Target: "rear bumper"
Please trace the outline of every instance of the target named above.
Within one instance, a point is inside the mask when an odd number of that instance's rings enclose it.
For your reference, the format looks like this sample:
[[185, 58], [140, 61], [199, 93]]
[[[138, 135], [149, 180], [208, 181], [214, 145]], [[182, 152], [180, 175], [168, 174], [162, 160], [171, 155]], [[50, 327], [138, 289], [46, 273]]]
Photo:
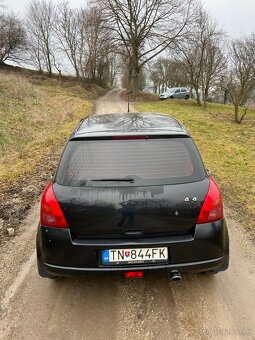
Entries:
[[130, 266], [110, 268], [106, 267], [102, 268], [90, 268], [70, 267], [66, 267], [62, 266], [52, 265], [45, 263], [43, 264], [44, 270], [53, 275], [62, 276], [68, 276], [83, 275], [89, 272], [121, 272], [139, 270], [145, 271], [154, 270], [170, 270], [168, 271], [177, 270], [180, 272], [194, 272], [192, 273], [201, 272], [215, 270], [222, 270], [222, 268], [227, 269], [226, 262], [228, 262], [228, 259], [225, 255], [224, 257], [217, 259], [210, 260], [185, 263], [168, 265], [146, 266], [140, 266], [138, 267]]
[[[87, 272], [111, 272], [133, 270], [160, 270], [164, 269], [173, 270], [178, 270], [181, 272], [199, 272], [211, 270], [219, 271], [227, 269], [228, 265], [229, 251], [229, 242], [226, 224], [224, 218], [223, 220], [196, 226], [194, 236], [189, 235], [184, 236], [132, 239], [85, 239], [81, 240], [73, 239], [69, 229], [46, 228], [41, 226], [38, 227], [37, 240], [37, 250], [38, 258], [44, 270], [49, 273], [54, 275], [69, 276], [83, 274]], [[117, 266], [102, 266], [100, 263], [101, 251], [105, 249], [125, 248], [160, 247], [168, 247], [169, 259], [167, 263], [154, 265], [148, 264]]]

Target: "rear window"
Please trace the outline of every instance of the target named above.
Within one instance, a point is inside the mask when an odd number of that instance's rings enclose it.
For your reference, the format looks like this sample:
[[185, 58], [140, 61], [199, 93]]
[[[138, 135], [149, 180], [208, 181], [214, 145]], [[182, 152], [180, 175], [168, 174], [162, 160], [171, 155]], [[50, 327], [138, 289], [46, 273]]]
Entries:
[[126, 182], [104, 182], [103, 186], [108, 186], [151, 185], [183, 183], [201, 180], [205, 177], [205, 171], [201, 160], [193, 141], [189, 138], [168, 138], [164, 139], [148, 139], [114, 140], [72, 141], [68, 142], [60, 163], [56, 178], [57, 182], [62, 185], [73, 186], [80, 186], [100, 184], [99, 182], [88, 182], [92, 180], [132, 177], [135, 179], [135, 183], [131, 184]]

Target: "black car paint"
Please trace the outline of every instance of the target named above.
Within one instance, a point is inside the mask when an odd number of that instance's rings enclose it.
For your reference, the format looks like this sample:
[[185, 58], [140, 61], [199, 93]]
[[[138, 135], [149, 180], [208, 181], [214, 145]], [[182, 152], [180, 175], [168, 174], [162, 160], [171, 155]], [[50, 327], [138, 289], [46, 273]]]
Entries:
[[[136, 186], [130, 183], [123, 185], [94, 185], [90, 187], [65, 187], [56, 183], [56, 175], [53, 181], [53, 190], [71, 229], [49, 228], [39, 225], [37, 235], [37, 248], [38, 262], [46, 273], [63, 276], [77, 274], [83, 274], [90, 271], [120, 271], [140, 269], [146, 270], [159, 269], [177, 269], [181, 271], [193, 271], [197, 272], [211, 270], [218, 271], [227, 269], [228, 265], [229, 247], [228, 234], [225, 219], [218, 221], [197, 225], [196, 221], [209, 185], [209, 178], [205, 170], [205, 178], [200, 182], [172, 185]], [[94, 116], [82, 121], [72, 134], [69, 140], [87, 140], [108, 139], [114, 136], [124, 136], [143, 135], [171, 137], [181, 136], [190, 138], [189, 134], [177, 120], [157, 114], [118, 114]], [[167, 264], [111, 266], [103, 266], [101, 260], [101, 253], [104, 249], [152, 247], [168, 246], [169, 259]]]
[[174, 185], [148, 186], [146, 187], [118, 187], [116, 186], [107, 188], [97, 187], [75, 187], [61, 186], [54, 182], [53, 189], [66, 219], [70, 227], [70, 231], [78, 237], [95, 237], [99, 236], [103, 238], [108, 237], [126, 237], [135, 231], [138, 236], [169, 235], [187, 234], [194, 228], [206, 194], [208, 190], [209, 182], [208, 178], [199, 182]]
[[85, 138], [98, 138], [117, 135], [120, 136], [136, 135], [149, 133], [150, 135], [157, 134], [164, 135], [164, 133], [173, 135], [189, 135], [189, 134], [182, 124], [174, 118], [165, 115], [154, 113], [123, 113], [119, 114], [110, 114], [91, 116], [81, 121], [70, 137], [70, 140], [76, 140]]
[[[67, 276], [75, 274], [84, 274], [91, 271], [114, 271], [164, 269], [176, 269], [182, 272], [198, 272], [212, 270], [225, 270], [228, 265], [228, 235], [225, 219], [215, 222], [197, 225], [195, 226], [193, 235], [182, 235], [158, 237], [119, 239], [78, 239], [73, 237], [69, 229], [47, 228], [40, 226], [38, 227], [37, 241], [38, 257], [47, 272], [53, 275]], [[157, 247], [168, 246], [169, 256], [168, 264], [142, 265], [108, 266], [103, 266], [101, 260], [101, 252], [105, 249], [115, 249], [120, 247], [125, 248]]]

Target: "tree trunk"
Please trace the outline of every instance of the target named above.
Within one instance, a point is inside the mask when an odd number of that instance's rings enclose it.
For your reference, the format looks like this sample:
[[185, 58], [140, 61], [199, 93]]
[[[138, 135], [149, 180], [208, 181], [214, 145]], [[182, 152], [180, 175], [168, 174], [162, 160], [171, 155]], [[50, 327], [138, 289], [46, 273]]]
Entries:
[[139, 57], [139, 53], [137, 44], [134, 44], [132, 47], [132, 58], [130, 61], [130, 65], [132, 65], [132, 94], [136, 97], [137, 94], [139, 90], [139, 76], [140, 72]]
[[133, 71], [132, 84], [132, 92], [135, 97], [138, 93], [139, 89], [139, 75], [140, 71], [139, 67], [135, 66], [137, 67], [134, 67]]
[[197, 103], [200, 107], [201, 106], [201, 102], [200, 98], [199, 89], [198, 87], [195, 87], [196, 97]]
[[238, 124], [239, 124], [238, 114], [239, 112], [239, 105], [235, 104], [237, 105], [234, 105], [235, 111], [235, 123]]
[[224, 94], [223, 103], [225, 106], [227, 104], [228, 96], [228, 90], [224, 90]]
[[132, 71], [132, 67], [129, 67], [128, 72], [128, 91], [131, 92], [132, 92], [132, 77], [133, 73]]
[[47, 59], [48, 63], [48, 71], [50, 78], [52, 75], [52, 69], [50, 57], [48, 55]]
[[80, 76], [80, 74], [77, 66], [75, 66], [76, 77], [79, 78]]
[[46, 50], [46, 58], [47, 62], [48, 66], [47, 64], [48, 71], [50, 78], [52, 75], [52, 68], [51, 59], [49, 47], [47, 45]]
[[207, 87], [204, 92], [203, 98], [204, 96], [203, 101], [204, 99], [203, 105], [205, 110], [207, 107], [208, 93], [208, 91]]

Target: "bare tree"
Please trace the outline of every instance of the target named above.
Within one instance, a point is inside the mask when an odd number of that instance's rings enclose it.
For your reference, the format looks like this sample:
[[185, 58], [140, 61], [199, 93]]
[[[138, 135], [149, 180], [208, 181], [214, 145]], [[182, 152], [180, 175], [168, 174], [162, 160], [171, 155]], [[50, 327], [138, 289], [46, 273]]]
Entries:
[[201, 81], [201, 85], [203, 97], [204, 108], [206, 109], [209, 92], [210, 89], [218, 83], [224, 74], [227, 68], [227, 64], [226, 59], [217, 41], [217, 37], [215, 36], [212, 42], [208, 43], [205, 49], [202, 68]]
[[[234, 106], [234, 119], [236, 124], [241, 124], [244, 118], [248, 111], [250, 101], [254, 95], [255, 87], [255, 35], [253, 34], [252, 36], [246, 37], [232, 41], [230, 49], [230, 68], [229, 81], [227, 82], [227, 86], [231, 100]], [[240, 106], [244, 106], [244, 110], [243, 115], [239, 116], [239, 110]]]
[[39, 40], [34, 36], [30, 35], [28, 41], [28, 46], [26, 52], [25, 59], [25, 63], [31, 65], [32, 65], [41, 73], [44, 71], [45, 67], [44, 56], [41, 48], [41, 44]]
[[81, 62], [83, 58], [84, 51], [83, 46], [83, 40], [84, 32], [83, 34], [84, 26], [83, 19], [81, 15], [81, 11], [77, 9], [73, 9], [69, 7], [68, 2], [63, 2], [58, 5], [57, 10], [56, 17], [55, 32], [62, 47], [63, 51], [67, 57], [74, 69], [77, 77], [81, 77]]
[[[169, 85], [169, 79], [170, 63], [169, 59], [163, 58], [159, 58], [153, 65], [152, 69], [153, 71], [154, 80], [158, 83], [159, 89], [161, 92], [165, 91], [166, 89]], [[156, 86], [156, 84], [153, 85]], [[157, 73], [157, 77], [156, 75]]]
[[151, 66], [149, 74], [150, 74], [150, 78], [153, 82], [157, 93], [157, 89], [162, 92], [166, 90], [166, 88], [182, 86], [187, 86], [187, 79], [185, 71], [185, 64], [181, 61], [170, 58], [163, 58], [161, 57]]
[[56, 37], [60, 44], [62, 51], [67, 57], [74, 69], [77, 77], [86, 77], [97, 83], [102, 84], [108, 82], [113, 83], [114, 69], [113, 49], [114, 45], [111, 41], [111, 33], [104, 23], [101, 12], [98, 7], [91, 5], [85, 8], [77, 9], [70, 8], [67, 2], [62, 2], [57, 7], [56, 23], [54, 28]]
[[86, 48], [85, 53], [85, 57], [86, 63], [84, 64], [86, 73], [89, 78], [100, 83], [106, 82], [106, 72], [108, 71], [109, 63], [109, 57], [111, 53], [115, 50], [115, 45], [112, 41], [111, 36], [111, 32], [105, 24], [100, 8], [93, 6], [84, 10], [83, 15], [84, 24], [86, 33], [84, 37], [85, 44]]
[[181, 2], [177, 0], [100, 0], [96, 2], [101, 8], [104, 15], [105, 23], [113, 30], [115, 39], [122, 48], [119, 51], [124, 54], [126, 59], [129, 59], [132, 73], [132, 88], [133, 92], [137, 92], [137, 87], [140, 70], [144, 67], [144, 65], [154, 58], [172, 44], [175, 40], [183, 35], [188, 24], [194, 20], [194, 12], [195, 0], [189, 0]]
[[218, 85], [218, 89], [223, 92], [223, 98], [222, 102], [225, 106], [226, 105], [229, 99], [229, 90], [228, 85], [229, 81], [228, 66], [228, 64], [224, 73], [220, 78]]
[[114, 86], [116, 81], [117, 76], [120, 72], [120, 61], [119, 57], [116, 53], [112, 52], [110, 53], [109, 53], [107, 62], [108, 62], [107, 68], [107, 72], [108, 72], [107, 78], [109, 82], [110, 86]]
[[26, 36], [25, 31], [21, 22], [18, 18], [11, 14], [0, 14], [0, 64], [8, 60], [18, 61], [21, 53], [22, 53], [25, 45]]
[[185, 64], [186, 68], [186, 72], [189, 78], [190, 85], [193, 87], [196, 93], [197, 104], [201, 106], [200, 90], [202, 90], [205, 108], [208, 97], [208, 94], [215, 78], [219, 77], [222, 70], [224, 69], [225, 61], [221, 51], [220, 44], [223, 38], [224, 34], [217, 24], [204, 9], [200, 5], [198, 18], [196, 25], [191, 34], [186, 36], [185, 38], [178, 42], [176, 50], [177, 50], [177, 54]]
[[27, 11], [26, 17], [26, 21], [27, 33], [29, 41], [28, 42], [31, 49], [32, 54], [36, 57], [36, 63], [41, 68], [45, 66], [50, 76], [52, 73], [53, 65], [54, 63], [52, 57], [54, 53], [54, 35], [53, 28], [55, 17], [55, 8], [50, 0], [32, 0], [29, 5]]

